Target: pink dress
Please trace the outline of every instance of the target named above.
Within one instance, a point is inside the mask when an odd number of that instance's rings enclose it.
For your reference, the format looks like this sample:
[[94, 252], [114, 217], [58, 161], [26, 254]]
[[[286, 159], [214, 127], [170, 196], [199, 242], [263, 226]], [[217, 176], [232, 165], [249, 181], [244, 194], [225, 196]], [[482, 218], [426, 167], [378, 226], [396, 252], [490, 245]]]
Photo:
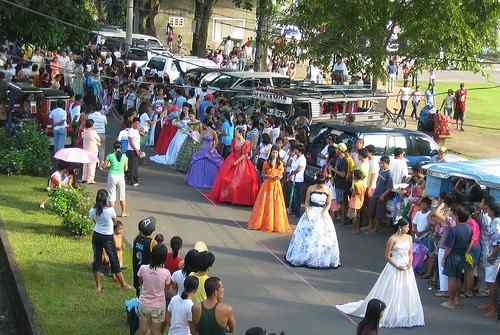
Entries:
[[[83, 133], [83, 149], [96, 155], [98, 154], [98, 149], [100, 145], [100, 138], [95, 129], [91, 128], [86, 128]], [[82, 180], [88, 183], [94, 183], [95, 173], [97, 162], [93, 162], [91, 163], [83, 164], [83, 173]]]

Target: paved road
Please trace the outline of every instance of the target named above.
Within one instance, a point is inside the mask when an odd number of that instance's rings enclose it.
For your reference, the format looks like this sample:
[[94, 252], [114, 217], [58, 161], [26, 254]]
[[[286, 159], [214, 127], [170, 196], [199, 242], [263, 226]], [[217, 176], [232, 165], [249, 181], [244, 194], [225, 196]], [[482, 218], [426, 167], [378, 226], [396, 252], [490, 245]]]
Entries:
[[[208, 202], [199, 190], [193, 189], [184, 184], [183, 176], [168, 168], [147, 163], [141, 170], [141, 176], [144, 180], [140, 187], [127, 189], [131, 215], [126, 221], [126, 239], [132, 241], [136, 233], [137, 222], [144, 216], [155, 215], [159, 223], [158, 231], [164, 234], [168, 241], [173, 234], [183, 236], [186, 250], [198, 240], [204, 240], [216, 255], [216, 264], [210, 273], [221, 277], [224, 281], [227, 302], [234, 306], [237, 318], [237, 334], [243, 334], [245, 329], [258, 325], [273, 330], [286, 330], [287, 335], [355, 334], [355, 322], [337, 311], [333, 305], [363, 298], [367, 294], [385, 263], [383, 259], [384, 245], [387, 234], [354, 236], [346, 227], [337, 227], [342, 259], [344, 266], [337, 270], [292, 269], [283, 263], [282, 259], [290, 236], [249, 231], [244, 228], [250, 213], [250, 208], [234, 206], [216, 206]], [[440, 300], [431, 296], [425, 281], [419, 281], [419, 287], [424, 306], [427, 326], [425, 328], [384, 330], [382, 334], [470, 334], [480, 331], [481, 335], [500, 334], [500, 327], [493, 322], [483, 319], [475, 306], [485, 300], [477, 299], [467, 301], [464, 311], [452, 312], [439, 307]]]

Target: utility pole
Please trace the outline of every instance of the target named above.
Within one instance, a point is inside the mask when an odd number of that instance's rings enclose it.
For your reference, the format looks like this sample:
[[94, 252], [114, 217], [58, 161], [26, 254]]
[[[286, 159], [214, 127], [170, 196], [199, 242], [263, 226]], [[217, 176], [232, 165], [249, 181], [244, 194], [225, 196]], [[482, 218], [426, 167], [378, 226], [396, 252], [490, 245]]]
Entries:
[[131, 47], [132, 43], [133, 22], [134, 10], [134, 0], [127, 0], [127, 6], [126, 27], [126, 51], [128, 54], [128, 49]]

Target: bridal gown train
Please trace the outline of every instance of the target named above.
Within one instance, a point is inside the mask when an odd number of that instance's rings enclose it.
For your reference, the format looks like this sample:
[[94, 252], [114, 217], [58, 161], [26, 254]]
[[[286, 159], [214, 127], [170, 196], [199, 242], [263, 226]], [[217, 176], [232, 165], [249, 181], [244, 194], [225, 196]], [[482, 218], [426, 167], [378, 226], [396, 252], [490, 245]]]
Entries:
[[[380, 321], [380, 327], [390, 328], [424, 326], [424, 315], [422, 306], [416, 281], [412, 267], [403, 271], [399, 270], [388, 262], [368, 295], [364, 300], [335, 306], [342, 312], [351, 315], [362, 318], [364, 316], [368, 302], [374, 298], [381, 300], [386, 304], [386, 308]], [[407, 239], [395, 243], [392, 250], [392, 258], [394, 262], [400, 266], [405, 266], [409, 264], [409, 259], [408, 252], [411, 246], [411, 242]]]

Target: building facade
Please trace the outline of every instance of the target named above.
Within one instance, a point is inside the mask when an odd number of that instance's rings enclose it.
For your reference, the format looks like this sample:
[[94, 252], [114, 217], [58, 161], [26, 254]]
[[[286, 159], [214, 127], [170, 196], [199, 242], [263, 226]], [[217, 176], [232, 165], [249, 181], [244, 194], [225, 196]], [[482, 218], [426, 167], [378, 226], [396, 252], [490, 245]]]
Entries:
[[[221, 44], [224, 38], [230, 35], [233, 40], [246, 42], [249, 37], [255, 37], [256, 22], [255, 7], [250, 11], [235, 7], [232, 0], [218, 0], [214, 6], [212, 16], [209, 21], [207, 44], [207, 48], [217, 49]], [[193, 33], [193, 24], [195, 8], [195, 0], [161, 0], [160, 11], [155, 20], [155, 24], [158, 38], [165, 44], [166, 38], [166, 28], [168, 22], [173, 28], [176, 35], [181, 35], [185, 49], [190, 53], [191, 49]]]

